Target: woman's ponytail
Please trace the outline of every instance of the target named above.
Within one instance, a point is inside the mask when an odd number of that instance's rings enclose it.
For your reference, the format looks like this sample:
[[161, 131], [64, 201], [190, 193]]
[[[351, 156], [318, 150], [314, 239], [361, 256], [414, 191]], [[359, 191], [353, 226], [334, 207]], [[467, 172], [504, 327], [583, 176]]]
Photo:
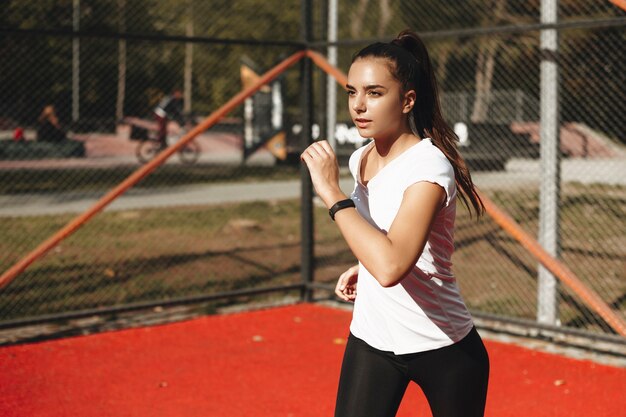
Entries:
[[417, 71], [400, 70], [401, 62], [396, 62], [396, 73], [413, 73], [412, 79], [402, 80], [405, 90], [411, 87], [415, 88], [418, 99], [413, 109], [411, 124], [421, 138], [425, 136], [432, 138], [433, 142], [444, 154], [452, 165], [455, 173], [455, 180], [460, 191], [459, 195], [466, 207], [470, 208], [470, 203], [478, 217], [484, 213], [484, 206], [475, 188], [469, 170], [456, 145], [458, 138], [454, 132], [443, 119], [438, 94], [438, 89], [434, 73], [426, 47], [417, 34], [409, 30], [403, 30], [391, 43], [409, 52], [417, 62]]

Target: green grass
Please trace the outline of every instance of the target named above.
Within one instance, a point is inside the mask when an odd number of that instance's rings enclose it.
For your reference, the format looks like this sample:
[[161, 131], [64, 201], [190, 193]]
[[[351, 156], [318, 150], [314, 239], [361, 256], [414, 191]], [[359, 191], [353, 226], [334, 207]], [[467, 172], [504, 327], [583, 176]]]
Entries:
[[[626, 191], [623, 187], [594, 185], [568, 184], [562, 188], [559, 206], [560, 224], [561, 261], [580, 279], [597, 293], [626, 319], [626, 237], [624, 233], [626, 214]], [[497, 314], [504, 313], [530, 319], [535, 318], [537, 261], [515, 242], [491, 222], [471, 226], [462, 210], [458, 218], [457, 247], [455, 262], [456, 272], [469, 305], [476, 310]], [[534, 237], [538, 232], [539, 199], [536, 190], [521, 190], [516, 192], [495, 192], [490, 196], [500, 207], [504, 209]], [[606, 328], [599, 318], [579, 303], [579, 298], [562, 284], [559, 308], [561, 322], [578, 327], [586, 326]]]
[[[299, 230], [299, 205], [295, 201], [283, 202], [259, 202], [211, 207], [191, 207], [102, 213], [35, 263], [0, 293], [0, 318], [4, 319], [109, 305], [234, 290], [250, 287], [299, 282], [300, 263]], [[30, 250], [70, 220], [72, 216], [41, 216], [25, 218], [0, 218], [0, 228], [6, 238], [0, 242], [0, 268], [4, 271]]]
[[[234, 204], [109, 212], [102, 213], [31, 266], [0, 293], [0, 320], [143, 301], [164, 300], [179, 297], [300, 282], [300, 207], [297, 200]], [[533, 319], [535, 314], [537, 261], [487, 217], [479, 221], [470, 219], [464, 208], [459, 207], [455, 240], [454, 270], [467, 303], [475, 311]], [[564, 188], [561, 206], [562, 259], [574, 273], [624, 315], [626, 294], [624, 217], [626, 190], [618, 187], [594, 187], [575, 185]], [[50, 216], [0, 218], [0, 270], [4, 271], [70, 220], [72, 216]], [[340, 273], [356, 261], [323, 208], [315, 208], [315, 281], [333, 284]], [[491, 197], [534, 236], [537, 229], [538, 196], [535, 190], [493, 193]], [[578, 303], [577, 298], [563, 287], [559, 308], [562, 322], [572, 326], [604, 328], [600, 320]]]

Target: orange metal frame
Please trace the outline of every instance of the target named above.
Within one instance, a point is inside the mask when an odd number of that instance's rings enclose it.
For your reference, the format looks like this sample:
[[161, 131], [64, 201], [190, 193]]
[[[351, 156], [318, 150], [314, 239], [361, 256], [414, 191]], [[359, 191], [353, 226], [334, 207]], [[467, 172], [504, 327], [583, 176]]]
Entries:
[[626, 0], [611, 0], [609, 1], [615, 5], [615, 6], [619, 7], [624, 10], [626, 11]]
[[[304, 57], [308, 57], [321, 69], [336, 79], [338, 83], [345, 87], [347, 80], [346, 75], [327, 61], [323, 55], [311, 50], [305, 50], [294, 54], [267, 72], [254, 84], [243, 90], [184, 136], [177, 142], [163, 151], [147, 164], [141, 167], [103, 197], [88, 210], [74, 219], [0, 276], [0, 288], [4, 287], [36, 260], [45, 254], [62, 240], [73, 233], [115, 199], [162, 164], [173, 154], [199, 134], [214, 125], [223, 117], [266, 84]], [[500, 209], [486, 195], [480, 194], [487, 212], [497, 224], [518, 241], [545, 267], [576, 294], [594, 311], [601, 317], [620, 335], [626, 337], [626, 323], [599, 297], [595, 291], [584, 284], [569, 268], [546, 252], [536, 240], [523, 230], [521, 226]]]
[[306, 51], [299, 51], [289, 57], [267, 72], [254, 84], [242, 91], [192, 129], [173, 145], [165, 149], [152, 160], [141, 167], [105, 195], [90, 208], [82, 214], [75, 218], [14, 265], [0, 276], [0, 288], [4, 287], [36, 260], [42, 256], [64, 239], [73, 233], [114, 200], [161, 165], [172, 155], [191, 141], [199, 134], [213, 126], [223, 117], [251, 96], [263, 86], [275, 78], [306, 55]]

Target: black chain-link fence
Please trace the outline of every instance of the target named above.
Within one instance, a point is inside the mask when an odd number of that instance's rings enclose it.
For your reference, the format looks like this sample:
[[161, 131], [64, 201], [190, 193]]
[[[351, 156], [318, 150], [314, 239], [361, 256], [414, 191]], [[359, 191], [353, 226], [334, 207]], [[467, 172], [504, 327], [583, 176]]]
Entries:
[[[444, 114], [459, 136], [461, 151], [472, 168], [475, 182], [484, 194], [492, 199], [530, 234], [540, 240], [541, 186], [548, 179], [541, 162], [541, 64], [546, 58], [540, 43], [540, 2], [491, 1], [446, 3], [422, 1], [417, 3], [361, 0], [359, 4], [367, 9], [352, 7], [340, 2], [338, 57], [340, 68], [347, 68], [353, 52], [378, 36], [388, 40], [407, 26], [422, 33], [429, 49], [439, 83]], [[556, 181], [558, 209], [557, 218], [544, 233], [557, 234], [558, 258], [585, 284], [597, 293], [622, 321], [626, 318], [626, 242], [625, 237], [626, 159], [625, 112], [626, 59], [624, 47], [625, 12], [608, 2], [560, 1], [558, 25], [542, 27], [558, 29], [559, 47], [556, 53], [560, 79], [558, 102], [560, 107], [560, 177]], [[466, 301], [476, 315], [535, 321], [596, 334], [616, 332], [564, 284], [558, 284], [552, 301], [538, 285], [538, 261], [511, 236], [488, 217], [478, 222], [470, 218], [461, 207], [457, 217], [455, 268]], [[317, 270], [329, 281], [354, 261], [346, 248], [340, 253], [345, 262], [335, 268], [338, 252], [327, 243], [318, 247], [329, 254]], [[337, 120], [349, 120], [344, 98], [337, 102]], [[546, 309], [555, 311], [554, 316], [546, 320], [539, 313]], [[342, 134], [335, 138], [339, 144], [351, 142]], [[355, 146], [347, 146], [346, 156]]]
[[[224, 2], [131, 0], [31, 2], [10, 0], [0, 16], [0, 131], [0, 231], [0, 271], [4, 272], [156, 154], [164, 142], [170, 145], [279, 61], [304, 47], [300, 2], [261, 2], [253, 0]], [[188, 299], [195, 300], [252, 289], [277, 288], [297, 290], [301, 282], [301, 229], [299, 139], [302, 129], [302, 97], [307, 93], [296, 65], [266, 86], [146, 178], [0, 290], [0, 321], [6, 322], [68, 312]], [[337, 3], [336, 50], [338, 67], [346, 72], [353, 52], [375, 39], [389, 39], [408, 26], [423, 35], [434, 62], [445, 116], [460, 137], [460, 148], [472, 168], [476, 184], [531, 235], [540, 236], [542, 166], [540, 146], [541, 63], [547, 59], [540, 45], [540, 2], [495, 1], [421, 2], [359, 0]], [[610, 2], [560, 1], [558, 33], [560, 139], [559, 218], [550, 226], [558, 236], [558, 257], [622, 319], [626, 319], [625, 209], [626, 205], [625, 67], [626, 13]], [[455, 271], [472, 312], [535, 322], [539, 311], [538, 262], [517, 241], [488, 218], [475, 222], [459, 207], [456, 235]], [[335, 100], [322, 71], [313, 70], [313, 136], [331, 137], [345, 166], [346, 157], [363, 141], [354, 133], [340, 85]], [[354, 260], [322, 207], [315, 207], [314, 284], [332, 283]], [[598, 335], [614, 331], [564, 285], [559, 285], [554, 304], [557, 314], [551, 324]], [[312, 48], [330, 54], [333, 0], [312, 2]], [[168, 106], [165, 120], [154, 109]], [[329, 119], [336, 131], [329, 135]], [[342, 180], [350, 191], [350, 179]]]
[[[303, 47], [300, 38], [300, 3], [280, 4], [251, 1], [225, 2], [181, 1], [67, 1], [61, 2], [9, 1], [1, 16], [0, 120], [3, 138], [0, 150], [2, 256], [0, 270], [6, 271], [79, 214], [93, 206], [103, 195], [184, 135], [280, 61]], [[287, 159], [288, 124], [299, 116], [299, 69], [290, 69], [184, 148], [90, 221], [15, 278], [0, 294], [0, 321], [10, 321], [96, 309], [108, 309], [238, 292], [256, 288], [292, 286], [300, 283], [299, 166]]]

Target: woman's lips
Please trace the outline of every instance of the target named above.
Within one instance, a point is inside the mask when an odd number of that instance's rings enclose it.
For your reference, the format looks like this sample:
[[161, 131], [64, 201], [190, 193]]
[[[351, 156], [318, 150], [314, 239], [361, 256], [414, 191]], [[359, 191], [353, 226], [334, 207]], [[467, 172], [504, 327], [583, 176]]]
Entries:
[[363, 128], [367, 126], [370, 122], [371, 124], [371, 120], [367, 119], [357, 118], [356, 120], [355, 118], [355, 123], [359, 128]]

